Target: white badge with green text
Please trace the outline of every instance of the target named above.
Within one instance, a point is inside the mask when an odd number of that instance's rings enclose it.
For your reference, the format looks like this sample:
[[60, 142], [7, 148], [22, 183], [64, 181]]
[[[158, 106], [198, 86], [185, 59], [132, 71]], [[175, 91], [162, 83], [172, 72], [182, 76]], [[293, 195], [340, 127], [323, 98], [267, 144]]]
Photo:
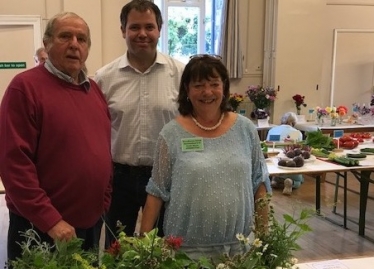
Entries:
[[183, 138], [182, 140], [181, 138], [182, 150], [183, 152], [190, 151], [204, 151], [203, 138]]

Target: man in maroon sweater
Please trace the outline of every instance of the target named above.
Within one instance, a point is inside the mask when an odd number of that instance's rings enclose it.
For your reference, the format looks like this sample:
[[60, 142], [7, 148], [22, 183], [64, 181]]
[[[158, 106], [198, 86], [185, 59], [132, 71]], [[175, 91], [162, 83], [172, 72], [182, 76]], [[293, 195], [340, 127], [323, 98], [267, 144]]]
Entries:
[[51, 243], [55, 240], [69, 240], [74, 237], [83, 238], [83, 249], [98, 247], [102, 221], [101, 216], [108, 210], [110, 202], [112, 168], [110, 148], [110, 118], [106, 102], [97, 84], [86, 76], [82, 70], [91, 44], [89, 28], [85, 21], [74, 13], [66, 12], [54, 16], [47, 24], [43, 42], [49, 57], [46, 63], [16, 75], [8, 87], [2, 101], [0, 111], [0, 175], [5, 188], [6, 202], [9, 209], [10, 223], [8, 234], [8, 260], [14, 260], [22, 254], [18, 242], [24, 240], [20, 233], [32, 228], [38, 232], [43, 240]]

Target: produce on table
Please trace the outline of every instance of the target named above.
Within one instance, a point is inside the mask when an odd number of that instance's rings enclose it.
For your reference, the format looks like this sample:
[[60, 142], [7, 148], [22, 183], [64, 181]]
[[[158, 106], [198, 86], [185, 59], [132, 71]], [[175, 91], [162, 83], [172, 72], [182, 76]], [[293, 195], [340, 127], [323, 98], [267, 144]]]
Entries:
[[374, 154], [374, 148], [364, 148], [360, 149], [360, 152], [366, 154]]
[[336, 147], [333, 141], [334, 141], [334, 139], [328, 136], [324, 135], [321, 131], [322, 130], [316, 130], [318, 131], [307, 132], [306, 135], [306, 140], [302, 142], [301, 143], [309, 146], [313, 148], [317, 148], [329, 150], [336, 148]]
[[359, 143], [357, 140], [348, 135], [345, 135], [339, 138], [339, 146], [340, 148], [349, 149], [353, 149], [357, 147]]
[[297, 156], [291, 159], [280, 159], [278, 162], [278, 166], [291, 167], [302, 167], [304, 165], [304, 161], [303, 157], [299, 156]]
[[372, 137], [370, 133], [366, 132], [361, 132], [363, 133], [352, 133], [349, 135], [353, 138], [358, 139], [371, 139], [371, 137]]
[[322, 158], [328, 158], [328, 157], [330, 153], [331, 152], [323, 148], [314, 148], [311, 150], [311, 154], [317, 157]]
[[328, 158], [332, 161], [338, 164], [350, 167], [351, 166], [359, 166], [359, 160], [351, 158], [340, 156], [339, 156], [335, 154], [331, 153]]
[[300, 156], [305, 159], [309, 159], [311, 154], [310, 153], [311, 149], [312, 148], [306, 145], [296, 144], [292, 144], [294, 145], [286, 145], [283, 150], [284, 153], [286, 157], [290, 158], [294, 158], [295, 157]]
[[366, 158], [366, 154], [360, 153], [355, 154], [357, 153], [348, 153], [345, 155], [349, 158], [360, 158], [358, 159]]

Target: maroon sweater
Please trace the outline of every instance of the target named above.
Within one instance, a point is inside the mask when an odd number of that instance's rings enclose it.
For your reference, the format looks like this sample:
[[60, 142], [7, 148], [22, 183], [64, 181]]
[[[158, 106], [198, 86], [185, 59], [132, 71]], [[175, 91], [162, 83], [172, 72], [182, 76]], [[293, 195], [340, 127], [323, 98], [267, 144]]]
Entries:
[[96, 83], [90, 79], [91, 88], [87, 92], [83, 86], [73, 85], [58, 78], [46, 70], [44, 66], [39, 66], [16, 75], [8, 87], [2, 101], [0, 111], [0, 173], [6, 192], [6, 202], [10, 211], [26, 218], [42, 231], [46, 232], [50, 229], [59, 221], [63, 219], [75, 228], [88, 228], [93, 226], [108, 207], [110, 203], [111, 181], [112, 169], [110, 147], [110, 136], [111, 124], [106, 102]]

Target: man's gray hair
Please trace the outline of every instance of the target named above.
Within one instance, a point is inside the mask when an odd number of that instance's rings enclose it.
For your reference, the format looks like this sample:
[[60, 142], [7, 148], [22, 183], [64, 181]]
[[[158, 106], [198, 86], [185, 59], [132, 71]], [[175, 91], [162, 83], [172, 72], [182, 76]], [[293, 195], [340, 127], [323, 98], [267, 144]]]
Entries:
[[89, 49], [91, 46], [91, 42], [90, 29], [88, 25], [84, 19], [75, 13], [73, 12], [61, 12], [52, 17], [47, 23], [43, 38], [43, 42], [46, 44], [50, 43], [54, 33], [54, 25], [56, 21], [56, 20], [69, 17], [73, 17], [81, 19], [87, 26], [88, 31], [88, 35], [87, 38], [88, 38], [87, 42]]
[[284, 114], [281, 119], [281, 124], [287, 124], [292, 125], [292, 123], [296, 123], [297, 121], [297, 117], [295, 113], [291, 112], [288, 112]]

